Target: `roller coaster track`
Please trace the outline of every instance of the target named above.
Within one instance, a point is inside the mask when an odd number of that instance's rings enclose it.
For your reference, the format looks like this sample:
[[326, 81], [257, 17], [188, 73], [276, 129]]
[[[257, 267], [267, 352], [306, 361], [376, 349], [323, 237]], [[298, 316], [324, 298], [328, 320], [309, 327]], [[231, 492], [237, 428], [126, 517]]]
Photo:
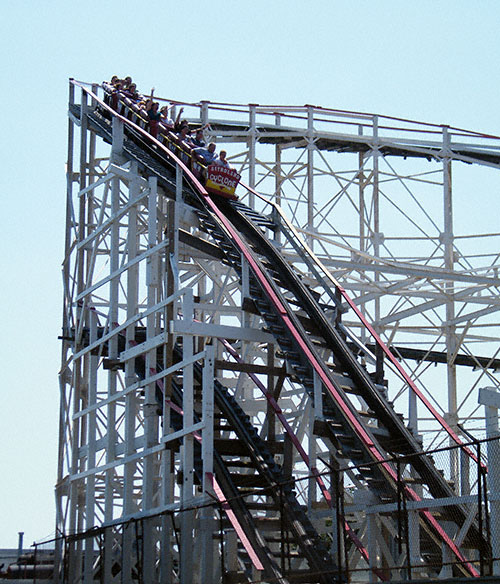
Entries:
[[[273, 335], [294, 375], [314, 401], [319, 398], [314, 386], [320, 383], [323, 419], [317, 420], [317, 433], [330, 444], [332, 452], [339, 461], [349, 461], [357, 467], [360, 480], [382, 504], [397, 500], [401, 479], [393, 463], [388, 460], [395, 453], [401, 455], [433, 498], [454, 497], [454, 492], [428, 456], [421, 452], [421, 445], [386, 398], [383, 386], [375, 382], [361, 365], [349, 344], [339, 318], [340, 308], [339, 296], [331, 293], [334, 288], [360, 319], [398, 372], [457, 444], [461, 444], [460, 439], [425, 399], [367, 322], [343, 289], [326, 274], [305, 245], [296, 242], [301, 254], [318, 273], [318, 281], [330, 290], [330, 303], [319, 302], [315, 295], [301, 280], [262, 228], [276, 231], [281, 227], [239, 202], [212, 199], [189, 169], [167, 148], [126, 117], [115, 112], [95, 95], [89, 92], [98, 107], [87, 112], [88, 120], [105, 138], [110, 139], [110, 118], [116, 115], [131, 131], [125, 146], [128, 155], [137, 159], [174, 191], [172, 163], [182, 167], [188, 186], [184, 192], [185, 200], [196, 210], [200, 228], [208, 234], [222, 252], [224, 261], [242, 277], [243, 261], [250, 267], [249, 309], [260, 315]], [[272, 457], [233, 398], [217, 386], [218, 406], [230, 427], [247, 449], [246, 455], [268, 488], [277, 487], [283, 479]], [[259, 536], [249, 510], [244, 508], [243, 497], [226, 472], [229, 465], [219, 461], [218, 468], [225, 499], [239, 518], [249, 539], [270, 572], [278, 578], [285, 577]], [[423, 546], [438, 552], [444, 543], [455, 557], [462, 574], [475, 577], [479, 575], [472, 562], [456, 544], [431, 511], [420, 507], [419, 512]], [[326, 574], [339, 571], [325, 552], [316, 547], [316, 555], [312, 552], [317, 536], [289, 489], [285, 505], [290, 528], [299, 517], [302, 533], [308, 534], [300, 552], [307, 558], [311, 570]], [[486, 548], [476, 525], [471, 524], [465, 547], [477, 549], [482, 554]], [[462, 526], [466, 521], [467, 512], [460, 504], [450, 506], [444, 519]], [[298, 443], [296, 449], [315, 477], [325, 498], [331, 504], [327, 490]], [[376, 420], [376, 426], [370, 425], [356, 407], [354, 398], [360, 397], [368, 405], [369, 419]], [[405, 482], [403, 492], [408, 501], [420, 502], [420, 496]], [[366, 560], [369, 556], [352, 530], [347, 530], [356, 546]], [[277, 403], [264, 391], [267, 399], [279, 414]], [[474, 454], [463, 447], [464, 453], [475, 460]], [[320, 576], [315, 582], [331, 581]], [[292, 432], [282, 418], [286, 432]], [[260, 467], [256, 462], [260, 457], [264, 461]], [[376, 572], [382, 580], [385, 574]], [[297, 530], [293, 537], [300, 539]]]
[[[388, 431], [389, 441], [399, 446], [404, 454], [421, 452], [420, 445], [406, 428], [357, 361], [337, 331], [331, 326], [310, 292], [303, 285], [274, 247], [259, 231], [251, 221], [245, 221], [230, 203], [208, 199], [208, 206], [226, 230], [226, 235], [209, 216], [201, 218], [203, 226], [226, 253], [228, 260], [236, 271], [241, 273], [241, 254], [251, 267], [250, 293], [255, 306], [265, 321], [306, 390], [312, 393], [314, 374], [321, 380], [328, 406], [326, 431], [343, 458], [348, 458], [357, 465], [363, 478], [381, 501], [396, 500], [398, 479], [396, 469], [386, 461], [387, 453], [361, 418], [349, 399], [347, 392], [361, 395], [371, 409], [380, 426]], [[453, 492], [425, 454], [412, 458], [412, 463], [434, 497], [453, 496]], [[423, 509], [421, 516], [430, 535], [446, 543], [471, 576], [478, 574], [430, 512]], [[335, 370], [331, 371], [315, 349], [311, 338], [292, 308], [292, 304], [301, 308], [314, 325], [314, 337], [322, 337], [323, 345], [332, 350], [335, 360]], [[405, 486], [405, 493], [409, 500], [419, 501], [420, 497], [409, 486]], [[466, 511], [457, 506], [453, 509], [465, 521]], [[280, 287], [294, 294], [294, 299], [286, 298]], [[250, 244], [243, 241], [243, 232], [247, 235]]]

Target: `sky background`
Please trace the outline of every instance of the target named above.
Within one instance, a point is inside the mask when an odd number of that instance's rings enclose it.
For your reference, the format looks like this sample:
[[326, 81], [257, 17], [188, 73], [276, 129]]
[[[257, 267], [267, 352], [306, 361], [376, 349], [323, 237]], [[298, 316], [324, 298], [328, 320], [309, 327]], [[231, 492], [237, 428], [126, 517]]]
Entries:
[[114, 74], [122, 77], [130, 74], [144, 93], [154, 85], [158, 96], [187, 101], [201, 100], [269, 104], [313, 105], [377, 113], [454, 126], [500, 135], [499, 100], [500, 45], [499, 41], [500, 5], [499, 1], [427, 0], [316, 1], [270, 0], [216, 2], [152, 0], [146, 4], [127, 1], [43, 2], [3, 1], [0, 22], [1, 79], [0, 106], [1, 277], [0, 298], [2, 333], [0, 340], [2, 371], [0, 422], [0, 547], [17, 547], [17, 531], [24, 531], [26, 546], [54, 534], [54, 485], [56, 476], [59, 400], [57, 375], [60, 364], [60, 330], [62, 309], [61, 262], [63, 258], [68, 77], [98, 83]]

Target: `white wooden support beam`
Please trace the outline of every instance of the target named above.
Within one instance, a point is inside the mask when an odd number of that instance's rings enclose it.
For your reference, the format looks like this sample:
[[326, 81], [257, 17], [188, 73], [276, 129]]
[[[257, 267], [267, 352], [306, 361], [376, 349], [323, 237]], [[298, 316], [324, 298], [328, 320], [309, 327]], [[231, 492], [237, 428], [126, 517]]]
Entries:
[[209, 323], [189, 322], [186, 320], [179, 320], [171, 322], [171, 333], [195, 336], [199, 336], [214, 337], [228, 339], [234, 339], [252, 342], [265, 343], [273, 343], [275, 340], [273, 335], [261, 331], [257, 329], [236, 327], [225, 325], [218, 325]]
[[204, 429], [202, 435], [203, 482], [203, 491], [207, 492], [212, 481], [207, 481], [207, 474], [213, 474], [213, 463], [214, 447], [213, 443], [214, 437], [214, 389], [215, 367], [215, 349], [213, 343], [205, 346], [205, 358], [203, 370], [203, 376], [202, 417], [204, 424]]
[[[314, 226], [314, 152], [315, 148], [314, 125], [314, 110], [313, 106], [307, 106], [307, 229], [309, 233], [313, 234], [315, 229]], [[310, 236], [307, 238], [307, 242], [310, 248], [314, 251], [314, 238]]]
[[377, 520], [375, 514], [369, 514], [367, 518], [368, 530], [368, 542], [369, 564], [370, 571], [369, 574], [369, 582], [374, 583], [378, 581], [375, 571], [378, 566], [378, 562], [377, 527]]
[[[181, 514], [181, 538], [180, 561], [180, 584], [193, 584], [193, 545], [194, 511], [185, 509], [193, 497], [194, 477], [194, 449], [193, 436], [188, 433], [184, 438], [181, 450], [182, 466], [181, 500], [183, 510]], [[186, 430], [194, 425], [194, 376], [193, 365], [189, 365], [183, 369], [183, 429]], [[192, 321], [194, 317], [194, 303], [192, 289], [187, 289], [183, 299], [183, 313], [185, 321]], [[187, 360], [191, 359], [193, 352], [193, 339], [191, 335], [183, 334], [183, 357]]]
[[[257, 139], [256, 116], [256, 104], [249, 104], [249, 119], [248, 140], [249, 162], [249, 185], [251, 188], [255, 188], [256, 178], [256, 143]], [[253, 208], [255, 204], [255, 195], [250, 192], [249, 199], [249, 205]]]
[[[317, 462], [317, 443], [314, 437], [315, 407], [312, 400], [308, 398], [307, 414], [308, 422], [306, 431], [308, 436], [308, 451], [310, 466], [312, 468], [316, 468]], [[309, 513], [312, 513], [314, 504], [316, 503], [317, 497], [317, 485], [315, 476], [310, 475], [308, 482], [308, 507]]]
[[[143, 408], [145, 445], [146, 450], [158, 448], [158, 423], [156, 393], [156, 383], [146, 384]], [[146, 512], [154, 506], [154, 500], [158, 478], [158, 457], [155, 451], [144, 457], [143, 468], [142, 510]], [[158, 215], [158, 186], [156, 177], [149, 177], [149, 182], [147, 226], [147, 245], [149, 249], [155, 247], [157, 243]], [[155, 578], [155, 568], [156, 564], [155, 549], [156, 545], [151, 521], [143, 522], [143, 543], [144, 547], [143, 564], [143, 577], [145, 582], [153, 582]], [[146, 261], [147, 308], [151, 308], [158, 303], [159, 297], [158, 254], [152, 254]], [[146, 338], [149, 339], [158, 335], [158, 327], [157, 314], [150, 312], [146, 320]], [[146, 374], [156, 369], [156, 348], [150, 348], [145, 355]]]
[[[86, 521], [85, 526], [86, 530], [91, 530], [95, 525], [95, 488], [96, 478], [95, 474], [91, 474], [86, 478], [85, 489], [85, 507]], [[87, 445], [88, 443], [87, 466], [88, 470], [94, 470], [96, 463], [96, 432], [97, 426], [96, 413], [95, 410], [90, 412], [87, 417], [88, 432]], [[97, 395], [97, 371], [99, 363], [99, 357], [91, 354], [88, 358], [89, 371], [88, 382], [88, 404], [92, 405], [96, 403]], [[84, 584], [93, 584], [94, 580], [94, 573], [93, 569], [94, 561], [94, 539], [91, 537], [85, 540], [84, 571]], [[93, 311], [89, 311], [90, 339], [93, 342], [97, 337], [97, 314]]]
[[[203, 494], [212, 494], [211, 480], [207, 478], [213, 475], [214, 435], [214, 404], [215, 350], [214, 345], [205, 345], [205, 358], [203, 370], [203, 377], [202, 418], [203, 422], [202, 441], [203, 481]], [[214, 546], [213, 535], [215, 523], [214, 518], [214, 509], [210, 506], [205, 506], [201, 511], [200, 521], [201, 535], [201, 569], [202, 575], [201, 584], [214, 584]]]
[[133, 195], [138, 192], [137, 187], [147, 188], [148, 184], [147, 180], [140, 176], [135, 168], [126, 168], [113, 163], [109, 167], [108, 172], [118, 176], [125, 181], [133, 181], [135, 185], [138, 185], [133, 189], [135, 193], [133, 193], [131, 188], [130, 195], [131, 199], [135, 198]]
[[[479, 389], [479, 403], [485, 406], [486, 432], [488, 438], [493, 438], [487, 443], [488, 465], [488, 483], [490, 494], [491, 541], [493, 558], [500, 558], [500, 442], [500, 438], [498, 414], [500, 407], [500, 394], [497, 388], [493, 387], [487, 387]], [[496, 559], [493, 563], [493, 573], [500, 576], [500, 560]]]
[[[127, 284], [127, 320], [132, 320], [138, 311], [138, 288], [139, 266], [134, 261], [138, 252], [139, 237], [138, 232], [138, 210], [136, 205], [132, 205], [128, 213], [127, 250], [127, 262], [131, 264], [126, 274]], [[138, 414], [136, 390], [127, 391], [125, 399], [125, 456], [132, 456], [135, 452], [136, 423]], [[134, 478], [137, 467], [136, 461], [131, 460], [124, 465], [123, 488], [123, 515], [129, 515], [138, 511], [134, 497]], [[122, 540], [123, 559], [122, 564], [122, 578], [123, 584], [132, 584], [132, 571], [133, 545], [135, 537], [133, 526], [126, 525], [123, 527]], [[136, 162], [131, 169], [126, 170], [111, 164], [111, 169], [123, 179], [129, 179], [129, 202], [137, 199], [141, 186], [148, 183], [138, 174]], [[135, 359], [130, 359], [125, 362], [125, 384], [128, 388], [135, 383]], [[131, 322], [125, 330], [126, 347], [135, 340], [135, 322]], [[128, 177], [124, 175], [128, 172]]]
[[166, 444], [193, 434], [205, 428], [205, 422], [201, 421], [185, 427], [177, 431], [162, 437], [162, 443]]

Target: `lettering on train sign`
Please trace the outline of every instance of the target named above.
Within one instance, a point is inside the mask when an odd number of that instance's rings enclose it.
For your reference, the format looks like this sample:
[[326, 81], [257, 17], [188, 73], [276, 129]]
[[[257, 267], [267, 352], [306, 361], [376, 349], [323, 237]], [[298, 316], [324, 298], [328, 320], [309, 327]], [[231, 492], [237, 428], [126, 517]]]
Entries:
[[228, 198], [236, 198], [235, 191], [241, 177], [234, 169], [216, 165], [212, 165], [207, 168], [207, 179], [205, 187], [211, 193], [219, 195]]

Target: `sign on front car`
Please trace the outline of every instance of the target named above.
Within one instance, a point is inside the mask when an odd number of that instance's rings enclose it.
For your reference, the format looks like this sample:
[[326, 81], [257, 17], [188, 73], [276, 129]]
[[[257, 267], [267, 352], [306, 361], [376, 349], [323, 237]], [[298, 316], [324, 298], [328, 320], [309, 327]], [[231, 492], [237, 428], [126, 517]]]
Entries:
[[210, 192], [228, 198], [236, 198], [235, 191], [241, 177], [234, 169], [216, 165], [212, 165], [207, 168], [207, 179], [205, 187]]

